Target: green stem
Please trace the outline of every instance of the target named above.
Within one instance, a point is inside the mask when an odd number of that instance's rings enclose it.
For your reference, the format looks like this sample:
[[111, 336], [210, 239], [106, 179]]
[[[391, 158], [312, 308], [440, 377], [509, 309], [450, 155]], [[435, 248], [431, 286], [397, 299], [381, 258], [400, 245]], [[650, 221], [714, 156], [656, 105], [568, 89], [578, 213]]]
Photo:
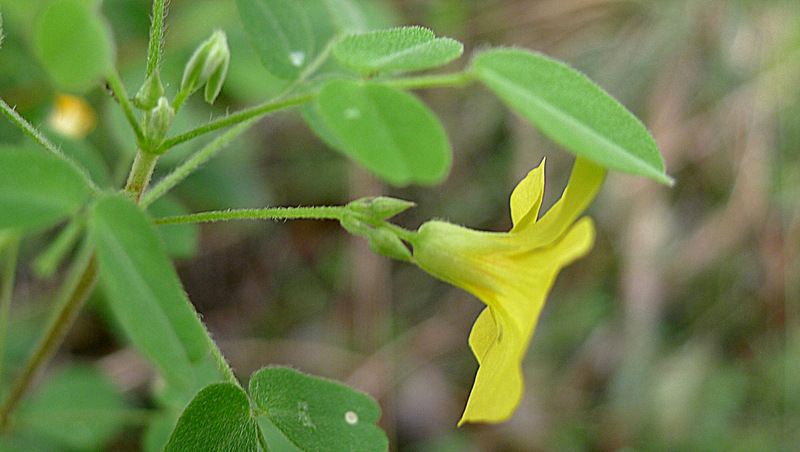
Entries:
[[218, 137], [191, 156], [168, 175], [156, 184], [141, 197], [140, 206], [146, 207], [173, 188], [199, 167], [206, 162], [235, 138], [249, 128], [255, 121], [255, 119], [250, 119], [242, 123]]
[[232, 369], [216, 343], [211, 336], [209, 331], [206, 328], [206, 337], [213, 357], [219, 368], [228, 382], [237, 386], [238, 387], [243, 389], [241, 384], [236, 377]]
[[[171, 105], [174, 110], [176, 114], [180, 109], [185, 101], [192, 93], [190, 89], [183, 89], [178, 92], [173, 100], [172, 105]], [[165, 148], [162, 144], [161, 148]]]
[[7, 398], [0, 409], [0, 426], [7, 426], [11, 416], [37, 375], [44, 365], [52, 356], [60, 344], [95, 285], [97, 278], [97, 269], [95, 260], [93, 256], [93, 246], [86, 240], [78, 253], [57, 296], [53, 311], [54, 315], [49, 322], [44, 334], [24, 368], [17, 376]]
[[2, 387], [2, 360], [5, 353], [5, 343], [9, 323], [10, 313], [17, 263], [20, 239], [19, 237], [12, 237], [5, 245], [5, 260], [0, 279], [1, 288], [0, 289], [0, 387]]
[[79, 216], [71, 221], [62, 229], [58, 235], [49, 245], [33, 262], [32, 266], [37, 277], [44, 279], [49, 278], [54, 274], [57, 268], [61, 263], [66, 255], [79, 238], [84, 226], [83, 217]]
[[472, 72], [467, 70], [461, 72], [436, 75], [428, 75], [382, 80], [380, 82], [388, 86], [392, 86], [396, 88], [405, 89], [415, 89], [424, 88], [443, 87], [464, 86], [474, 81], [474, 76]]
[[145, 143], [144, 135], [140, 124], [135, 115], [133, 106], [130, 100], [126, 89], [119, 75], [115, 69], [110, 69], [106, 76], [108, 84], [115, 96], [136, 136], [138, 146], [141, 148]]
[[0, 99], [0, 109], [7, 118], [44, 149], [57, 156], [62, 156], [60, 149], [46, 137], [35, 127], [20, 115], [16, 111], [13, 107], [9, 106], [4, 100]]
[[161, 154], [167, 150], [175, 146], [207, 133], [229, 126], [240, 123], [252, 118], [256, 118], [273, 112], [279, 110], [311, 101], [316, 97], [316, 93], [312, 93], [276, 100], [271, 100], [250, 108], [234, 113], [230, 114], [168, 139], [164, 141], [154, 153]]
[[146, 153], [140, 150], [135, 157], [132, 167], [130, 171], [125, 190], [131, 197], [134, 200], [138, 203], [142, 194], [149, 184], [151, 178], [159, 156], [154, 154]]
[[256, 220], [261, 219], [285, 220], [290, 219], [323, 219], [340, 220], [348, 211], [347, 207], [337, 206], [318, 206], [314, 207], [285, 207], [254, 209], [240, 209], [220, 211], [213, 211], [154, 219], [153, 224], [158, 225], [211, 222], [246, 219]]
[[164, 19], [166, 12], [167, 4], [166, 0], [154, 0], [153, 5], [153, 13], [149, 38], [149, 45], [147, 63], [147, 73], [146, 78], [150, 78], [158, 68], [160, 62], [161, 50], [163, 47], [163, 29]]

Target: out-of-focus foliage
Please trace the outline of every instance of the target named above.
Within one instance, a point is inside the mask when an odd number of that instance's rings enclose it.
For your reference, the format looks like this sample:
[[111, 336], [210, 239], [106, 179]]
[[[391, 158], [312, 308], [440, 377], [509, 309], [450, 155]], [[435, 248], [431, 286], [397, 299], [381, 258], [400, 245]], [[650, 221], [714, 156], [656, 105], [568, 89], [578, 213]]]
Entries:
[[[308, 372], [336, 378], [376, 396], [384, 412], [380, 422], [398, 451], [493, 450], [791, 450], [800, 440], [800, 197], [800, 6], [794, 0], [475, 0], [364, 1], [360, 3], [397, 14], [385, 24], [425, 24], [437, 34], [464, 41], [466, 55], [489, 44], [528, 47], [572, 64], [613, 94], [651, 129], [677, 185], [671, 188], [613, 173], [590, 209], [597, 220], [597, 246], [586, 259], [564, 270], [547, 303], [525, 363], [526, 393], [517, 414], [503, 426], [454, 428], [469, 392], [476, 366], [467, 346], [468, 331], [483, 305], [470, 295], [439, 283], [410, 266], [376, 256], [360, 240], [353, 241], [333, 223], [294, 223], [203, 226], [195, 258], [177, 267], [190, 296], [236, 369], [244, 376], [268, 363], [291, 365]], [[416, 200], [418, 207], [398, 215], [398, 222], [412, 228], [433, 216], [480, 229], [508, 230], [507, 198], [513, 186], [547, 154], [549, 169], [544, 206], [550, 206], [566, 181], [570, 157], [503, 106], [487, 89], [475, 84], [462, 89], [423, 90], [419, 94], [444, 123], [453, 148], [452, 172], [441, 187], [389, 189], [371, 180], [313, 136], [296, 115], [271, 116], [179, 187], [171, 209], [338, 203], [380, 192]], [[196, 45], [216, 27], [226, 30], [232, 54], [228, 78], [214, 107], [216, 114], [274, 96], [289, 83], [266, 73], [237, 20], [234, 0], [172, 0], [162, 76], [170, 96], [177, 90], [183, 65]], [[44, 131], [57, 94], [44, 67], [34, 59], [34, 24], [45, 0], [0, 0], [5, 38], [0, 55], [0, 95]], [[60, 362], [98, 356], [106, 376], [130, 398], [150, 403], [147, 368], [107, 334], [101, 303], [80, 317], [60, 356]], [[84, 93], [102, 120], [98, 129], [80, 141], [53, 135], [64, 150], [93, 163], [96, 183], [120, 185], [133, 155], [124, 118], [102, 88]], [[143, 79], [150, 1], [106, 0], [101, 4], [118, 48], [116, 60], [130, 89]], [[2, 374], [21, 362], [43, 321], [32, 270], [21, 268], [18, 292], [30, 303], [16, 305]], [[193, 98], [174, 121], [175, 133], [208, 116], [202, 101]], [[140, 443], [134, 420], [113, 446], [165, 443], [164, 433], [154, 432]], [[24, 241], [22, 262], [30, 262], [42, 251], [46, 236]], [[6, 121], [0, 121], [2, 141], [24, 144], [26, 139]], [[177, 148], [164, 157], [165, 170], [192, 151], [199, 144]], [[175, 238], [177, 255], [191, 255], [193, 231]], [[27, 437], [14, 447], [48, 446]], [[171, 428], [178, 416], [169, 411], [162, 423]]]

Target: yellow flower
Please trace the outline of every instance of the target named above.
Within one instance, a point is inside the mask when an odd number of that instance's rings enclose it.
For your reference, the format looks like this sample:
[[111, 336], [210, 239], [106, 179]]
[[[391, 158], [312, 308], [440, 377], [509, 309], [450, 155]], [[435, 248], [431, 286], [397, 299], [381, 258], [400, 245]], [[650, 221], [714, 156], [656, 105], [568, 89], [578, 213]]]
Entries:
[[604, 168], [579, 158], [575, 163], [569, 182], [561, 198], [542, 218], [537, 220], [544, 187], [544, 162], [528, 174], [511, 195], [511, 213], [514, 227], [507, 233], [477, 231], [441, 221], [431, 221], [422, 225], [413, 243], [415, 263], [422, 269], [436, 277], [470, 292], [487, 305], [474, 324], [469, 339], [470, 346], [480, 365], [466, 408], [459, 425], [465, 422], [501, 422], [509, 419], [521, 400], [523, 389], [522, 363], [546, 298], [560, 269], [588, 253], [594, 243], [594, 228], [592, 220], [587, 217], [575, 221], [593, 199], [602, 184], [606, 172]]
[[97, 123], [97, 116], [89, 104], [82, 98], [70, 95], [62, 94], [56, 95], [55, 105], [48, 118], [48, 122], [51, 128], [57, 132], [70, 138], [78, 140], [83, 138], [93, 131]]

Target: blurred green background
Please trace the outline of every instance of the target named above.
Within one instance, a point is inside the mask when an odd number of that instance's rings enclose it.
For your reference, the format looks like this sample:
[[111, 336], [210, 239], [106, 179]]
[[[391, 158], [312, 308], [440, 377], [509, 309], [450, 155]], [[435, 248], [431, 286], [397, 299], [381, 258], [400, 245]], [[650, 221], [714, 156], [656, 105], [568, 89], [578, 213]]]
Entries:
[[[527, 392], [515, 416], [506, 424], [457, 427], [477, 366], [466, 343], [470, 327], [483, 306], [475, 297], [437, 281], [413, 267], [374, 255], [362, 240], [350, 237], [334, 222], [238, 223], [163, 231], [191, 299], [242, 379], [265, 364], [284, 364], [350, 384], [375, 396], [385, 410], [381, 423], [396, 451], [432, 451], [797, 450], [800, 437], [800, 5], [794, 0], [369, 0], [362, 2], [387, 24], [420, 24], [465, 43], [467, 56], [445, 68], [455, 70], [468, 63], [468, 54], [488, 46], [518, 46], [541, 51], [581, 70], [631, 109], [652, 130], [676, 185], [672, 188], [613, 173], [589, 211], [598, 223], [598, 242], [590, 255], [562, 272], [547, 303], [524, 366]], [[398, 189], [383, 185], [314, 138], [295, 111], [267, 117], [154, 208], [154, 215], [221, 208], [343, 203], [361, 196], [387, 194], [416, 201], [419, 206], [397, 218], [399, 224], [412, 228], [434, 217], [486, 230], [509, 229], [508, 197], [513, 186], [546, 155], [548, 160], [545, 207], [558, 199], [571, 166], [571, 158], [506, 109], [488, 90], [476, 84], [464, 88], [423, 90], [417, 93], [442, 119], [454, 148], [453, 172], [441, 186]], [[84, 95], [100, 119], [97, 129], [82, 140], [60, 137], [47, 126], [56, 93], [32, 54], [28, 34], [41, 0], [0, 0], [7, 36], [0, 54], [0, 96], [93, 170], [93, 177], [120, 186], [135, 152], [124, 119], [103, 88]], [[215, 28], [226, 29], [232, 51], [231, 71], [213, 115], [251, 105], [279, 92], [283, 84], [262, 70], [243, 33], [233, 0], [171, 0], [162, 78], [174, 94], [190, 51]], [[126, 348], [104, 313], [102, 297], [97, 296], [81, 316], [50, 370], [77, 362], [98, 366], [143, 414], [93, 449], [138, 450], [151, 401], [152, 371], [139, 355]], [[34, 342], [59, 277], [36, 274], [30, 265], [58, 231], [50, 231], [25, 239], [4, 371], [12, 375]], [[105, 0], [101, 6], [114, 31], [119, 69], [132, 93], [142, 82], [151, 2], [144, 0]], [[209, 118], [210, 109], [194, 98], [177, 118], [176, 131]], [[198, 143], [178, 147], [163, 159], [162, 172], [179, 163]], [[31, 144], [6, 121], [1, 121], [0, 142]]]

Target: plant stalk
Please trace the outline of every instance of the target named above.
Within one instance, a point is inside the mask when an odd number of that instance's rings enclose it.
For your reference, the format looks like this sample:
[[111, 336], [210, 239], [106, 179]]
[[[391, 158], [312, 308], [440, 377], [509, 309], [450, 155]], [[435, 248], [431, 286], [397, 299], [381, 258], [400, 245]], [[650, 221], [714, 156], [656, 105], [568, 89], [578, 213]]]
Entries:
[[147, 63], [147, 73], [146, 78], [150, 78], [158, 68], [161, 56], [161, 51], [163, 47], [163, 38], [164, 18], [166, 14], [167, 0], [154, 0], [152, 18], [149, 39], [149, 43]]
[[96, 284], [97, 278], [97, 269], [93, 246], [87, 241], [82, 246], [76, 257], [56, 299], [54, 314], [28, 362], [16, 378], [8, 396], [0, 408], [0, 429], [7, 427], [11, 417], [22, 397], [27, 391], [47, 361], [51, 358], [69, 330], [81, 308]]
[[126, 193], [137, 203], [138, 203], [144, 191], [149, 184], [159, 156], [154, 154], [146, 153], [140, 150], [137, 154], [131, 168], [125, 189]]
[[254, 220], [259, 219], [285, 220], [292, 219], [315, 219], [320, 220], [324, 219], [339, 220], [348, 212], [348, 208], [341, 206], [318, 206], [314, 207], [283, 207], [256, 209], [240, 209], [220, 211], [213, 211], [154, 219], [153, 223], [157, 225], [210, 222], [246, 219]]
[[106, 75], [107, 81], [110, 88], [121, 107], [128, 121], [136, 136], [137, 144], [141, 149], [146, 143], [143, 131], [140, 124], [135, 115], [134, 108], [130, 100], [126, 89], [119, 75], [115, 69], [110, 69]]

